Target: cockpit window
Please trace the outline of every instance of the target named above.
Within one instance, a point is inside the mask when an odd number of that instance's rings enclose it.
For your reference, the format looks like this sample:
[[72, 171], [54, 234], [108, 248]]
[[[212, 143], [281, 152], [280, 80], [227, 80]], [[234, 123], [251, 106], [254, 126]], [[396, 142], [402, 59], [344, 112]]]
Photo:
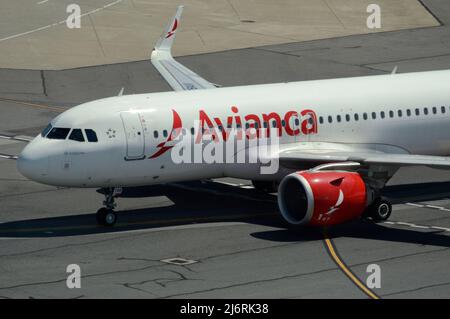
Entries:
[[87, 129], [85, 130], [86, 136], [89, 142], [98, 142], [97, 136], [94, 130], [90, 129]]
[[52, 125], [51, 124], [47, 124], [49, 125], [41, 132], [41, 136], [44, 137], [45, 137], [52, 128]]
[[70, 128], [58, 128], [54, 127], [56, 128], [52, 128], [46, 137], [50, 139], [59, 139], [61, 140], [66, 139], [67, 135], [69, 134]]
[[69, 137], [70, 140], [78, 141], [80, 142], [84, 142], [85, 140], [81, 129], [73, 129]]

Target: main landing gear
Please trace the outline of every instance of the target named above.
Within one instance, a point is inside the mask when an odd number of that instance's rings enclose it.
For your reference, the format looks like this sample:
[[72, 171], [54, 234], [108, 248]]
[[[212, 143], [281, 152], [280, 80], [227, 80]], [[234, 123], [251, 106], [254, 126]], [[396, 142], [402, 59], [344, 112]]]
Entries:
[[105, 199], [103, 202], [104, 207], [99, 209], [96, 214], [97, 224], [104, 226], [113, 226], [117, 220], [117, 216], [113, 209], [116, 207], [115, 198], [119, 196], [121, 192], [121, 188], [109, 188], [104, 190]]
[[368, 206], [366, 211], [365, 216], [370, 218], [371, 219], [376, 222], [384, 221], [388, 219], [390, 216], [392, 212], [392, 204], [388, 201], [381, 198], [376, 198], [372, 204]]

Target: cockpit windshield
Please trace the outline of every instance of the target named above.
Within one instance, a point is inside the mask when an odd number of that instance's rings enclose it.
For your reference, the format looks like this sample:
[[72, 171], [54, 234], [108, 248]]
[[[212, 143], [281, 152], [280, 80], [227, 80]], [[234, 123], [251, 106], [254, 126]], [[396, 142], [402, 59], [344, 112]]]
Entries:
[[[94, 130], [90, 129], [86, 129], [74, 128], [76, 129], [67, 128], [53, 127], [50, 123], [41, 133], [42, 137], [50, 139], [54, 139], [63, 140], [67, 139], [80, 142], [86, 142], [85, 138], [86, 136], [88, 142], [98, 142], [97, 134]], [[85, 135], [83, 133], [84, 130]], [[69, 135], [70, 132], [70, 137]]]
[[70, 128], [60, 128], [54, 127], [56, 128], [52, 128], [46, 137], [50, 139], [58, 139], [62, 140], [66, 139], [66, 138], [70, 131]]
[[41, 133], [41, 136], [44, 137], [45, 137], [52, 128], [52, 125], [51, 124], [47, 124], [49, 125], [45, 128], [44, 129]]

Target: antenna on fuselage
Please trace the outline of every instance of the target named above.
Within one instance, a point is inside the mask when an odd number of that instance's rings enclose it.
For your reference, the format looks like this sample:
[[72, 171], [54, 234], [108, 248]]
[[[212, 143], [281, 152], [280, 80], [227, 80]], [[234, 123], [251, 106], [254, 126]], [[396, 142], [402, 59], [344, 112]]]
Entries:
[[122, 96], [124, 92], [124, 87], [122, 87], [119, 92], [118, 95], [118, 96]]
[[391, 73], [392, 75], [397, 73], [398, 67], [398, 65], [395, 65], [395, 66]]

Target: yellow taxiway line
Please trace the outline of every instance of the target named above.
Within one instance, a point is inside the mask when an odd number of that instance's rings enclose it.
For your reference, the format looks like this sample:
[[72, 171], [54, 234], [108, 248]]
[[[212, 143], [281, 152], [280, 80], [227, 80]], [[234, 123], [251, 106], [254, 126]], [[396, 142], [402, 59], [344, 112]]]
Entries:
[[363, 292], [369, 297], [377, 300], [381, 298], [364, 284], [350, 269], [341, 258], [338, 254], [332, 240], [331, 240], [326, 231], [324, 231], [324, 240], [326, 249], [330, 256], [343, 273]]

